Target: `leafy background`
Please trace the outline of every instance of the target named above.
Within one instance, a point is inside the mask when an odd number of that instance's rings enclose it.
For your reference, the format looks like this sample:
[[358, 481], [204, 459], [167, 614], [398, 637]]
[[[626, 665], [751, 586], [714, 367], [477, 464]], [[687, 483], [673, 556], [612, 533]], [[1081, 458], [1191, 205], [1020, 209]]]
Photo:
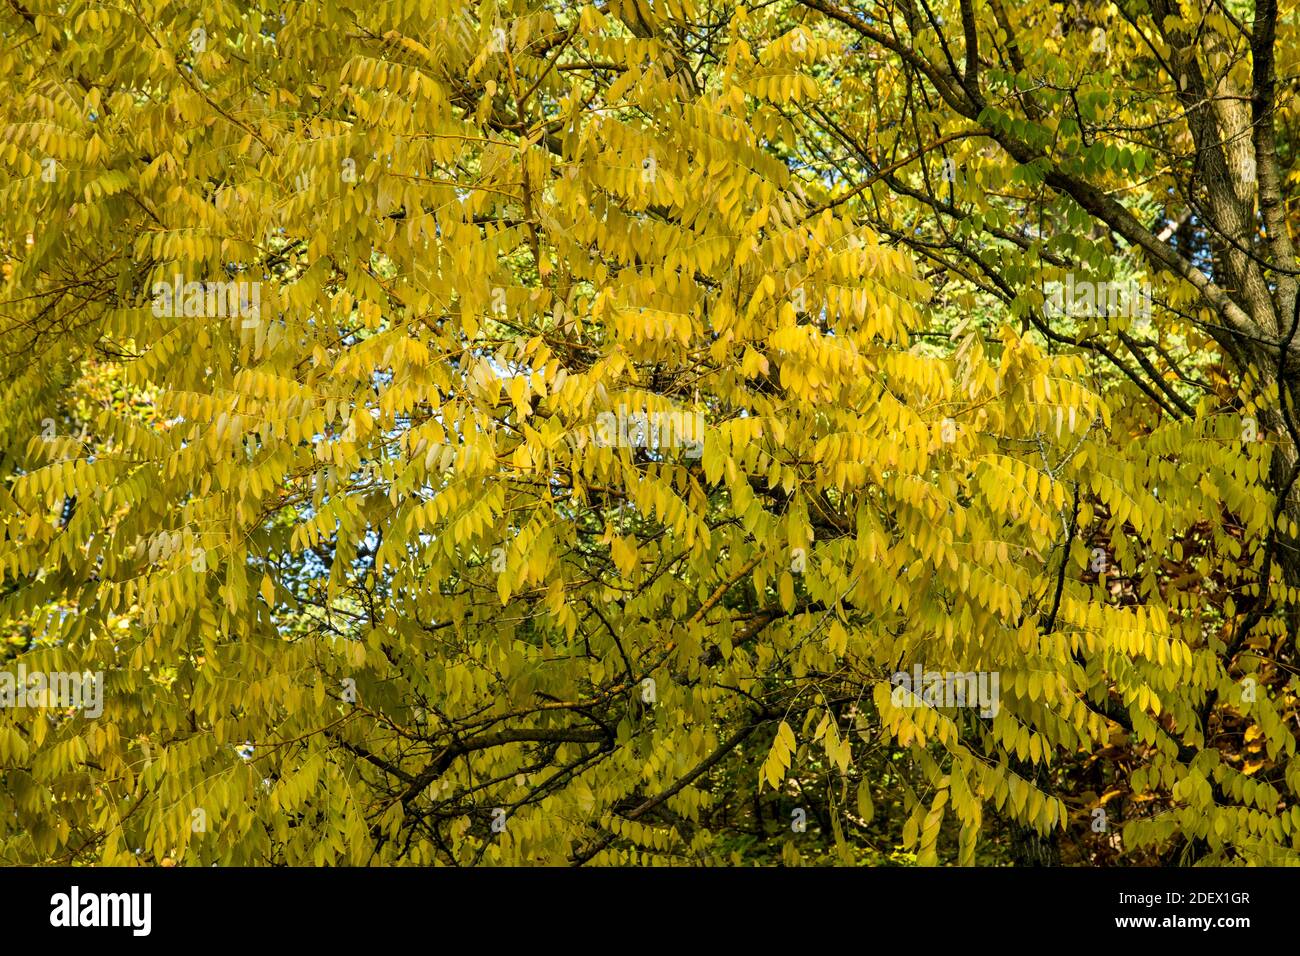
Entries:
[[[105, 712], [0, 710], [0, 862], [169, 865], [1291, 863], [1297, 850], [1294, 516], [1286, 310], [1253, 331], [1196, 276], [1229, 288], [1244, 267], [1199, 198], [1215, 168], [1175, 77], [1199, 64], [1227, 98], [1252, 86], [1251, 19], [1274, 22], [1282, 209], [1293, 192], [1295, 7], [936, 4], [609, 2], [7, 2], [0, 6], [0, 262], [0, 517], [0, 650], [7, 669], [104, 671]], [[1000, 711], [895, 706], [888, 676], [920, 662], [927, 670], [999, 673]], [[1156, 302], [1151, 319], [1049, 316], [1042, 287], [1070, 275], [1142, 283]], [[173, 278], [260, 283], [260, 316], [156, 317], [151, 289]], [[704, 417], [704, 452], [601, 444], [597, 417], [619, 408]], [[1287, 262], [1270, 260], [1265, 301], [1295, 299]]]

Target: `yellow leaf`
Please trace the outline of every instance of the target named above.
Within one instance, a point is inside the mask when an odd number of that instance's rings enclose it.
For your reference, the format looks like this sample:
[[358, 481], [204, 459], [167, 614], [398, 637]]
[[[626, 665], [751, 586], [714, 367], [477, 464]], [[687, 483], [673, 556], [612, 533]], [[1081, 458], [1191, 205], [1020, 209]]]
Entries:
[[615, 537], [611, 544], [611, 555], [616, 566], [624, 576], [628, 576], [637, 565], [638, 554], [635, 544], [635, 538], [621, 536]]
[[795, 590], [793, 577], [790, 572], [786, 571], [781, 574], [779, 580], [779, 595], [782, 608], [788, 613], [793, 611], [795, 604]]

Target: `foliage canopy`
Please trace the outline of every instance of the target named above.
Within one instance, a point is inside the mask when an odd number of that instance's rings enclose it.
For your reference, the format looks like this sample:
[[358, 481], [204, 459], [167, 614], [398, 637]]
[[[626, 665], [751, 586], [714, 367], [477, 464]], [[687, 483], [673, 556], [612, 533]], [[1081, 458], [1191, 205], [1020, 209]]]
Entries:
[[[1000, 0], [893, 0], [856, 10], [819, 0], [743, 6], [682, 0], [547, 3], [6, 0], [0, 8], [0, 260], [0, 518], [0, 645], [8, 670], [104, 673], [104, 711], [0, 709], [0, 860], [7, 863], [366, 864], [785, 862], [1294, 862], [1300, 849], [1300, 762], [1296, 757], [1296, 431], [1292, 418], [1297, 263], [1289, 239], [1294, 111], [1295, 7], [1177, 0], [1007, 6]], [[996, 712], [900, 700], [889, 678], [923, 670], [1000, 676]], [[1151, 315], [1053, 310], [1053, 282], [1145, 288]]]

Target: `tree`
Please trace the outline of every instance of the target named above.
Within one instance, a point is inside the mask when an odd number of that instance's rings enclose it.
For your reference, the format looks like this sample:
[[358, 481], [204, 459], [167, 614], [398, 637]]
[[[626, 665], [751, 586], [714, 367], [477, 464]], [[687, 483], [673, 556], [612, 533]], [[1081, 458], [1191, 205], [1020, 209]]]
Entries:
[[1294, 759], [1297, 461], [1294, 416], [1295, 263], [1288, 236], [1290, 113], [1277, 105], [1296, 30], [1265, 0], [1253, 11], [1213, 5], [1006, 10], [999, 0], [874, 6], [869, 15], [819, 1], [744, 7], [687, 2], [303, 4], [129, 1], [121, 7], [8, 0], [0, 19], [3, 308], [0, 613], [11, 671], [102, 674], [103, 711], [46, 698], [0, 711], [0, 857], [7, 862], [416, 864], [812, 861], [1291, 861], [1300, 847], [1300, 764]]

